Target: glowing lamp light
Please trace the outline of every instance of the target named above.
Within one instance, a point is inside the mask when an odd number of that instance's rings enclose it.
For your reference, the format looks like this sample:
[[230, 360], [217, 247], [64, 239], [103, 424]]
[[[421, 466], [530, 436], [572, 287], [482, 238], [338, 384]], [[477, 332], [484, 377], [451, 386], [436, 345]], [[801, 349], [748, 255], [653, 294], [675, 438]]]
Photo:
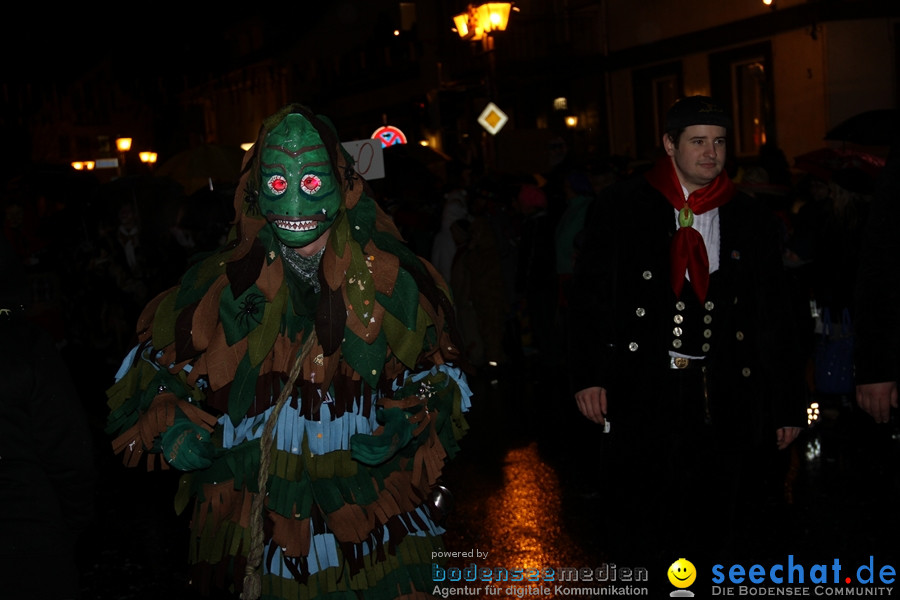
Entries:
[[578, 117], [576, 116], [566, 116], [565, 118], [565, 122], [567, 126], [567, 127], [572, 128], [576, 127], [578, 122]]
[[76, 170], [93, 170], [95, 167], [95, 161], [75, 161], [70, 164]]
[[117, 138], [115, 143], [117, 148], [119, 152], [128, 152], [131, 148], [132, 142], [132, 138], [123, 137], [121, 138]]
[[138, 154], [141, 162], [149, 164], [153, 164], [157, 162], [158, 156], [156, 152], [148, 151], [143, 151]]
[[479, 23], [486, 33], [497, 31], [504, 31], [507, 26], [511, 7], [511, 3], [503, 2], [492, 2], [483, 4], [476, 8]]
[[461, 39], [467, 39], [475, 41], [480, 40], [483, 36], [483, 31], [478, 31], [477, 23], [472, 14], [468, 12], [454, 15], [453, 19], [456, 30]]
[[249, 150], [254, 146], [255, 142], [245, 142], [247, 143], [243, 143], [240, 145], [241, 149], [245, 151], [245, 152]]
[[467, 11], [453, 17], [455, 28], [460, 38], [473, 41], [483, 40], [484, 36], [497, 31], [504, 31], [507, 26], [512, 3], [504, 2], [490, 2], [476, 6], [470, 5]]

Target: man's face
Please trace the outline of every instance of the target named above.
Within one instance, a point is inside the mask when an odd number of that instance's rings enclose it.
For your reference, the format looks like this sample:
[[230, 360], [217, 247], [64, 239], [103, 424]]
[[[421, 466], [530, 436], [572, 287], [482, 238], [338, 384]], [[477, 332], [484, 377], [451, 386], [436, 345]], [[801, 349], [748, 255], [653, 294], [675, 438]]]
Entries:
[[261, 211], [273, 228], [276, 235], [287, 247], [300, 248], [311, 244], [330, 228], [338, 214], [341, 203], [341, 196], [337, 180], [332, 171], [328, 153], [316, 130], [301, 114], [290, 114], [266, 136], [260, 157], [260, 191], [259, 202]]
[[663, 142], [667, 153], [673, 160], [676, 172], [681, 182], [689, 192], [704, 187], [713, 181], [723, 170], [726, 156], [726, 129], [720, 126], [708, 125], [694, 125], [686, 127], [681, 136], [677, 148], [668, 135], [663, 135]]

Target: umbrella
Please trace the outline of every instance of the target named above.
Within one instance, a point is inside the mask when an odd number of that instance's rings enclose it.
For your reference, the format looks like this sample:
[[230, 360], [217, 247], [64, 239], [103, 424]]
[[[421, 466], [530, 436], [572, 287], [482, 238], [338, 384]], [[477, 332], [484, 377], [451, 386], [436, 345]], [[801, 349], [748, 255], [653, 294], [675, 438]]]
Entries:
[[235, 185], [240, 177], [240, 170], [245, 152], [240, 147], [221, 144], [204, 144], [178, 153], [160, 165], [156, 171], [157, 175], [168, 177], [182, 185], [186, 194], [190, 195], [200, 189], [221, 186]]
[[847, 119], [830, 130], [825, 136], [824, 140], [849, 142], [867, 146], [890, 146], [900, 134], [900, 109], [876, 109], [863, 112]]
[[848, 169], [857, 169], [874, 178], [878, 175], [884, 166], [885, 159], [868, 153], [856, 150], [847, 150], [827, 148], [822, 148], [794, 157], [794, 168], [807, 172], [824, 180], [830, 180], [837, 172]]

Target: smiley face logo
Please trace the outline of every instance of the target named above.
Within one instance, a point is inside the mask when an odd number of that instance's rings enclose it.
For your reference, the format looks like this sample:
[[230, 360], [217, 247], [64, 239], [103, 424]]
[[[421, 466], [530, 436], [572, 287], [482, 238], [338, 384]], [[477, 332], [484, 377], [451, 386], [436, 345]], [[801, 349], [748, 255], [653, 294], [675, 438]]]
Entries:
[[682, 589], [687, 588], [694, 583], [697, 573], [693, 564], [689, 561], [683, 558], [679, 558], [669, 567], [668, 574], [669, 580], [674, 587]]

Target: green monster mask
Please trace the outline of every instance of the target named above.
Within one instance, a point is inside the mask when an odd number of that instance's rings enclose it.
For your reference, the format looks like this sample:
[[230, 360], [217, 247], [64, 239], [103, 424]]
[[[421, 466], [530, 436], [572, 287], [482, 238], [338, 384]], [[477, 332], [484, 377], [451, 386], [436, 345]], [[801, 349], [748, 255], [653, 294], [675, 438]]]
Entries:
[[336, 177], [333, 172], [327, 150], [313, 125], [302, 114], [288, 114], [265, 138], [260, 158], [260, 186], [259, 205], [262, 213], [273, 227], [275, 234], [284, 245], [295, 248], [304, 247], [316, 240], [331, 227], [339, 212], [342, 200]]

